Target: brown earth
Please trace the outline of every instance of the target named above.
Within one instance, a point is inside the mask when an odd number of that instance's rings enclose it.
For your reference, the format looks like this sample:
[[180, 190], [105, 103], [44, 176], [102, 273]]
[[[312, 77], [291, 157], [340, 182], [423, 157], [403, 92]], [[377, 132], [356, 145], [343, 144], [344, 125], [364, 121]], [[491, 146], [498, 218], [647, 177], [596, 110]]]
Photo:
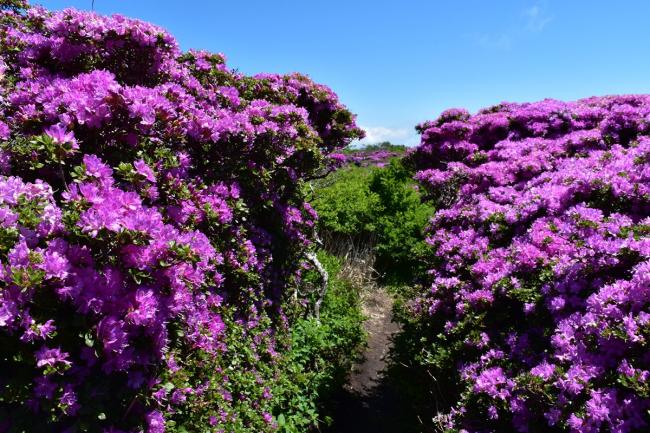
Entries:
[[349, 379], [347, 390], [367, 397], [381, 384], [383, 372], [387, 364], [387, 357], [392, 346], [392, 338], [399, 330], [399, 325], [392, 321], [392, 315], [393, 299], [383, 288], [377, 288], [369, 292], [364, 293], [362, 301], [362, 309], [365, 317], [364, 328], [368, 336], [368, 344], [364, 354], [363, 363], [355, 365]]
[[348, 383], [337, 397], [333, 425], [326, 431], [334, 433], [400, 433], [405, 431], [404, 426], [413, 420], [408, 402], [402, 400], [387, 374], [390, 361], [389, 357], [394, 338], [400, 330], [399, 325], [392, 320], [393, 297], [379, 286], [363, 293], [363, 311], [367, 319], [364, 324], [368, 337], [368, 344], [361, 362], [354, 367], [350, 374]]

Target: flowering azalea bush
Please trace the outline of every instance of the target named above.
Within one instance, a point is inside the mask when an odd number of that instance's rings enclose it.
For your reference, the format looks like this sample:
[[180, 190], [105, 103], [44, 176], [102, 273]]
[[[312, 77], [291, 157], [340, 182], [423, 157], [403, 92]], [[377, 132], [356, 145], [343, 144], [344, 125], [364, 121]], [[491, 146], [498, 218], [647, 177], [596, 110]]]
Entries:
[[389, 163], [391, 159], [401, 157], [404, 152], [400, 152], [383, 150], [378, 150], [369, 152], [361, 151], [345, 153], [333, 153], [329, 155], [330, 158], [338, 162], [342, 165], [348, 164], [363, 167], [374, 167], [383, 168]]
[[650, 429], [650, 142], [650, 96], [610, 96], [567, 103], [551, 100], [527, 104], [502, 104], [471, 115], [463, 110], [447, 110], [437, 120], [420, 125], [421, 144], [410, 157], [419, 170], [416, 176], [438, 209], [428, 228], [427, 240], [433, 251], [427, 283], [410, 307], [423, 337], [421, 361], [448, 393], [438, 394], [439, 411], [434, 421], [447, 432], [496, 432], [644, 432]]
[[328, 156], [332, 161], [333, 165], [341, 167], [345, 165], [363, 167], [375, 167], [382, 168], [388, 166], [391, 160], [401, 158], [411, 150], [402, 145], [395, 145], [389, 142], [382, 142], [377, 144], [365, 145], [362, 147], [349, 147], [340, 152], [328, 154]]
[[299, 185], [322, 167], [325, 155], [364, 135], [332, 91], [298, 74], [245, 76], [226, 68], [223, 55], [192, 51], [182, 54], [172, 36], [154, 25], [118, 16], [108, 17], [70, 9], [55, 13], [14, 0], [1, 2], [0, 33], [0, 431], [149, 431], [274, 431], [272, 384], [278, 373], [279, 352], [298, 304], [290, 304], [305, 268], [304, 254], [312, 242], [315, 211], [305, 202]]

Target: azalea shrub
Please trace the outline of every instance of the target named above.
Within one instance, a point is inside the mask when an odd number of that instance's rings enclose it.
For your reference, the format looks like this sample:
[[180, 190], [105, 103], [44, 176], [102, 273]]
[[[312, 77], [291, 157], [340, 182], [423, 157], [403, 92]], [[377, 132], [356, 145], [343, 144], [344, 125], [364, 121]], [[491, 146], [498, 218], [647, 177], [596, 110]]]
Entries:
[[416, 177], [437, 209], [428, 228], [427, 241], [432, 250], [427, 277], [409, 307], [414, 329], [420, 334], [413, 351], [434, 380], [431, 394], [438, 412], [429, 414], [436, 426], [447, 432], [566, 432], [579, 433], [618, 432], [647, 432], [650, 428], [650, 174], [650, 96], [608, 96], [565, 102], [553, 100], [521, 104], [506, 103], [479, 111], [475, 116], [458, 109], [445, 111], [437, 120], [420, 124], [421, 144], [410, 157], [418, 169]]
[[149, 432], [180, 431], [260, 432], [276, 430], [274, 386], [293, 321], [304, 314], [306, 300], [296, 296], [307, 266], [304, 255], [312, 244], [316, 214], [304, 200], [301, 183], [321, 170], [327, 154], [364, 135], [332, 90], [299, 74], [246, 76], [227, 68], [223, 55], [197, 51], [181, 52], [172, 36], [154, 25], [116, 15], [111, 17], [69, 9], [55, 13], [16, 0], [1, 2], [0, 37], [0, 431], [46, 431]]
[[392, 159], [404, 157], [408, 150], [405, 145], [396, 145], [389, 142], [381, 142], [381, 143], [352, 148], [352, 147], [345, 149], [340, 153], [330, 154], [330, 157], [337, 159], [343, 164], [352, 165], [360, 167], [377, 167], [382, 168], [388, 165]]

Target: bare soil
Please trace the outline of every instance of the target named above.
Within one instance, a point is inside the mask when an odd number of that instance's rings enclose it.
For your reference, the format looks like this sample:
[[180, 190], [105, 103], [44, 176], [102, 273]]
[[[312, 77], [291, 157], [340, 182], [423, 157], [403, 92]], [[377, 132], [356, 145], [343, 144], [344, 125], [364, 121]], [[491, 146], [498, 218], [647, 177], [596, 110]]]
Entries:
[[348, 383], [337, 397], [333, 425], [327, 431], [331, 433], [401, 433], [407, 418], [411, 416], [408, 402], [402, 400], [387, 374], [390, 361], [389, 357], [395, 335], [399, 332], [400, 326], [392, 320], [393, 297], [380, 286], [365, 292], [363, 296], [363, 311], [367, 318], [364, 327], [368, 335], [368, 344], [362, 361], [354, 367], [350, 374]]
[[392, 315], [393, 299], [383, 288], [377, 288], [369, 292], [365, 292], [362, 301], [362, 311], [367, 318], [363, 325], [368, 337], [368, 345], [364, 353], [363, 363], [355, 365], [351, 374], [346, 388], [351, 392], [365, 396], [369, 396], [381, 383], [384, 370], [387, 364], [389, 351], [392, 346], [392, 338], [399, 330], [399, 325], [392, 321]]

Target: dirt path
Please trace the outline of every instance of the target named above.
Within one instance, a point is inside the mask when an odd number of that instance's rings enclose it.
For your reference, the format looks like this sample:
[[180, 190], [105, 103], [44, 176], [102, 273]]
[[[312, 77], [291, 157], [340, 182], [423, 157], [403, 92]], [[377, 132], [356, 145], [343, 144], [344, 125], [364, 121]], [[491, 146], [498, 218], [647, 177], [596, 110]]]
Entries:
[[391, 337], [399, 330], [399, 325], [392, 321], [392, 315], [393, 299], [383, 288], [378, 288], [372, 291], [364, 293], [362, 306], [364, 315], [368, 318], [364, 324], [364, 328], [368, 335], [368, 346], [364, 354], [364, 359], [362, 363], [355, 366], [349, 380], [347, 390], [367, 397], [381, 384], [382, 374], [387, 362], [387, 356], [392, 345]]
[[332, 433], [400, 433], [404, 417], [408, 411], [403, 409], [408, 403], [401, 400], [385, 374], [390, 349], [392, 345], [392, 339], [399, 330], [399, 325], [392, 321], [393, 298], [381, 287], [363, 294], [363, 310], [367, 318], [364, 327], [368, 335], [368, 346], [364, 354], [364, 360], [353, 368], [348, 383], [337, 400], [338, 404], [334, 418], [334, 424], [328, 431]]

